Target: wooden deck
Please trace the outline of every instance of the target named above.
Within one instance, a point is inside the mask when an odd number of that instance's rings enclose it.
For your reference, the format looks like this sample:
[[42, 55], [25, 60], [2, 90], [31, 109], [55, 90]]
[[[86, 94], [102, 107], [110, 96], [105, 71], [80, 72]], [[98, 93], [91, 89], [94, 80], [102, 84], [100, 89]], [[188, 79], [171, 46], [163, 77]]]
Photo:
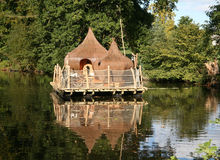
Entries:
[[108, 70], [96, 71], [94, 71], [90, 76], [87, 71], [78, 70], [80, 71], [71, 70], [69, 66], [65, 66], [62, 70], [59, 65], [56, 65], [54, 69], [54, 73], [53, 82], [50, 82], [50, 83], [54, 90], [60, 94], [65, 96], [66, 95], [71, 96], [75, 94], [89, 95], [93, 95], [103, 93], [120, 94], [120, 95], [129, 94], [135, 95], [144, 93], [147, 89], [147, 88], [143, 86], [142, 74], [141, 67], [138, 68], [140, 69], [135, 69], [131, 68], [130, 70], [111, 70], [108, 66]]

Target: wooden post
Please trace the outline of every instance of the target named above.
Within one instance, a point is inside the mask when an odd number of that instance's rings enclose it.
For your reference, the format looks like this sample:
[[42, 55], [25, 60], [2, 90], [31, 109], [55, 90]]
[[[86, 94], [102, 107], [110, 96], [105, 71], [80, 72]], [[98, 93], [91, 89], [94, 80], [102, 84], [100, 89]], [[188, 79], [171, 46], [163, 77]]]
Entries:
[[136, 65], [135, 68], [137, 68], [138, 62], [138, 52], [135, 57], [135, 61]]
[[138, 54], [136, 54], [132, 53], [133, 58], [134, 62], [134, 68], [137, 68], [138, 60]]
[[60, 81], [60, 88], [62, 85], [62, 73], [60, 65], [59, 67], [59, 71], [60, 79], [59, 83]]
[[126, 55], [125, 50], [124, 42], [123, 35], [122, 21], [121, 17], [120, 19], [120, 23], [121, 33], [122, 44], [124, 55]]
[[137, 137], [138, 132], [137, 128], [137, 124], [135, 120], [134, 126], [134, 130]]
[[108, 88], [110, 88], [110, 66], [108, 66]]
[[132, 118], [130, 124], [132, 125], [134, 123], [135, 119], [136, 109], [136, 105], [134, 105]]
[[54, 68], [53, 78], [53, 82], [55, 82], [56, 72], [56, 64]]
[[[59, 81], [59, 76], [58, 63], [56, 66], [56, 83], [60, 82]], [[58, 85], [58, 84], [57, 83], [57, 85]]]
[[61, 114], [62, 116], [61, 111], [61, 106], [58, 106], [58, 120], [60, 123], [61, 119]]
[[142, 104], [141, 106], [141, 110], [139, 118], [139, 125], [141, 125], [142, 119], [143, 106]]
[[88, 90], [89, 88], [89, 84], [88, 73], [88, 69], [86, 67], [86, 84]]
[[136, 88], [136, 80], [133, 68], [131, 68], [132, 76], [133, 76], [134, 88]]
[[69, 65], [65, 66], [67, 67], [67, 79], [68, 83], [67, 84], [67, 88], [70, 89], [70, 79], [71, 81], [70, 77], [71, 79], [70, 74], [70, 66]]
[[142, 69], [141, 65], [139, 65], [139, 69], [140, 77], [140, 83], [143, 88], [143, 80]]
[[66, 126], [69, 127], [70, 127], [71, 121], [71, 112], [70, 108], [71, 110], [70, 105], [67, 105], [67, 117]]
[[109, 108], [109, 104], [108, 107], [108, 117], [107, 121], [108, 121], [107, 127], [109, 128], [110, 126], [109, 121], [110, 115]]
[[122, 154], [123, 146], [124, 136], [124, 132], [123, 134], [121, 142], [120, 153], [120, 155], [119, 160], [123, 159], [122, 158]]
[[60, 69], [58, 64], [57, 67], [58, 71], [57, 69], [58, 75], [57, 74], [58, 77], [58, 86], [60, 89]]
[[86, 107], [86, 113], [85, 122], [85, 126], [87, 126], [88, 120], [88, 115], [89, 109], [89, 105], [86, 105], [87, 109]]

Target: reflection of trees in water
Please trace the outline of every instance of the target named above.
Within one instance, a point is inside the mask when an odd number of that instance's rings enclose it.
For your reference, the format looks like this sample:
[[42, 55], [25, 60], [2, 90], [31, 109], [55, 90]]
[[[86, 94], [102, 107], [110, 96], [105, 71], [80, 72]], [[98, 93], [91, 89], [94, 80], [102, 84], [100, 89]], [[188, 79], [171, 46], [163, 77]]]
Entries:
[[[138, 147], [140, 143], [149, 133], [152, 134], [151, 125], [151, 121], [144, 116], [140, 127], [138, 121], [133, 120], [137, 125], [129, 126], [125, 133], [123, 138], [123, 132], [117, 137], [105, 132], [99, 136], [97, 141], [95, 140], [93, 149], [89, 153], [84, 139], [71, 130], [67, 128], [55, 123], [55, 118], [53, 109], [51, 105], [51, 101], [48, 92], [50, 92], [50, 86], [48, 85], [50, 78], [42, 76], [34, 76], [27, 74], [22, 75], [17, 73], [2, 73], [0, 76], [0, 81], [1, 87], [0, 93], [1, 97], [0, 104], [0, 160], [29, 159], [48, 159], [46, 160], [55, 159], [92, 159], [95, 157], [99, 159], [119, 159], [122, 145], [122, 159], [147, 159], [140, 156], [143, 151], [139, 151]], [[109, 112], [109, 116], [114, 120], [121, 121], [120, 116], [127, 115], [128, 111], [121, 115], [121, 114], [116, 113], [116, 109]], [[96, 107], [92, 107], [88, 115], [88, 126], [93, 124], [92, 117], [97, 117], [96, 111]], [[81, 115], [82, 119], [79, 125], [85, 125], [86, 109], [86, 107]], [[131, 113], [129, 121], [129, 125], [134, 114], [140, 115], [140, 112], [135, 112], [136, 114]], [[105, 117], [100, 120], [106, 120], [107, 115], [100, 112], [100, 116]], [[110, 143], [110, 139], [112, 136], [115, 143]], [[119, 110], [121, 105], [115, 106], [113, 106]], [[141, 128], [143, 127], [149, 128], [147, 130]], [[61, 119], [66, 118], [64, 114]], [[132, 111], [135, 109], [131, 106]], [[126, 122], [127, 118], [123, 121]]]
[[38, 106], [40, 108], [24, 107], [17, 107], [7, 106], [3, 105], [0, 111], [0, 117], [2, 117], [0, 120], [0, 159], [4, 160], [25, 159], [48, 159], [46, 160], [55, 159], [76, 159], [74, 158], [82, 159], [86, 159], [87, 149], [82, 139], [78, 136], [66, 128], [53, 123], [54, 117], [50, 107]]
[[215, 112], [217, 110], [218, 102], [217, 94], [219, 94], [219, 91], [214, 89], [211, 89], [208, 95], [207, 94], [207, 98], [205, 104], [206, 110]]
[[196, 87], [191, 88], [175, 90], [170, 89], [162, 90], [159, 89], [155, 90], [149, 90], [145, 96], [149, 103], [148, 108], [149, 106], [149, 113], [148, 117], [151, 119], [158, 119], [162, 120], [165, 125], [167, 120], [174, 120], [172, 124], [177, 130], [177, 135], [180, 137], [185, 137], [190, 138], [197, 137], [199, 133], [203, 130], [208, 123], [209, 111], [215, 111], [217, 106], [217, 99], [214, 94], [209, 93], [211, 92], [205, 92], [202, 88]]
[[119, 151], [116, 149], [113, 150], [111, 145], [107, 137], [105, 137], [107, 136], [103, 134], [98, 138], [100, 139], [97, 139], [95, 144], [91, 151], [91, 153], [89, 155], [89, 159], [92, 160], [109, 160], [118, 159], [119, 155]]
[[44, 159], [50, 160], [51, 159], [76, 159], [76, 157], [83, 160], [86, 159], [87, 153], [88, 151], [82, 139], [78, 136], [66, 128], [56, 124], [54, 124], [54, 116], [53, 109], [51, 106], [51, 100], [49, 96], [50, 88], [49, 83], [51, 79], [46, 76], [34, 76], [30, 74], [10, 73], [0, 73], [0, 84], [1, 88], [0, 93], [1, 97], [0, 102], [0, 160], [20, 160], [31, 159], [35, 160]]
[[[146, 145], [144, 149], [140, 151], [140, 140], [138, 136], [133, 132], [130, 131], [124, 134], [124, 136], [123, 143], [122, 143], [122, 136], [118, 139], [118, 143], [116, 144], [115, 148], [112, 149], [110, 142], [104, 133], [99, 139], [97, 139], [95, 144], [93, 148], [89, 154], [89, 159], [93, 160], [94, 159], [100, 160], [107, 159], [111, 160], [112, 159], [120, 159], [120, 153], [122, 154], [121, 157], [122, 160], [135, 159], [157, 160], [170, 158], [169, 157], [174, 154], [174, 149], [173, 149], [168, 141], [166, 147], [159, 147], [159, 144], [155, 143], [151, 146]], [[121, 151], [121, 144], [123, 144], [123, 145], [123, 149]]]

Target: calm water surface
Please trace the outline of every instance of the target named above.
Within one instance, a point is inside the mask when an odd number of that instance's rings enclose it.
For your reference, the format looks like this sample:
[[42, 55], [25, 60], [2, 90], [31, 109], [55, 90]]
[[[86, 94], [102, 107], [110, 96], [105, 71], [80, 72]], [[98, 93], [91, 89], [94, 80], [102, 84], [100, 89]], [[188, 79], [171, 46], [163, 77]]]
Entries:
[[113, 99], [111, 98], [103, 100], [98, 99], [87, 101], [80, 97], [78, 100], [65, 101], [59, 98], [52, 90], [49, 83], [52, 79], [47, 76], [36, 76], [28, 74], [14, 73], [6, 73], [0, 72], [0, 160], [8, 160], [43, 159], [47, 160], [58, 159], [89, 159], [93, 160], [116, 159], [153, 159], [157, 160], [162, 159], [166, 159], [172, 155], [176, 155], [179, 159], [192, 159], [193, 154], [198, 145], [212, 139], [212, 143], [220, 147], [220, 125], [209, 124], [209, 121], [220, 117], [220, 94], [219, 90], [209, 90], [204, 88], [196, 87], [173, 89], [153, 89], [148, 91], [144, 94], [143, 99], [136, 100], [131, 98], [121, 99]]

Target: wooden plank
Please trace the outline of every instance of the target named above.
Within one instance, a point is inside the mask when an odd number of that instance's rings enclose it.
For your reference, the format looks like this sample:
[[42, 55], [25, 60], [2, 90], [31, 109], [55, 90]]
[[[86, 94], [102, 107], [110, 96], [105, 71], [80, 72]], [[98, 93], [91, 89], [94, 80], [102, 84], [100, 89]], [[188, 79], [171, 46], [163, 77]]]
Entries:
[[131, 70], [133, 78], [134, 88], [136, 88], [136, 80], [133, 68], [131, 68]]
[[108, 64], [108, 88], [110, 88], [110, 66]]
[[62, 76], [61, 67], [59, 65], [59, 77], [60, 77], [59, 81], [59, 85], [61, 88]]
[[120, 156], [119, 160], [123, 159], [122, 158], [123, 145], [124, 139], [124, 132], [121, 140], [121, 143], [120, 152]]
[[86, 127], [88, 123], [88, 115], [89, 109], [89, 105], [85, 106], [87, 107], [86, 110], [85, 125]]
[[131, 87], [133, 88], [111, 88], [113, 89], [109, 88], [111, 89], [106, 88], [94, 89], [89, 89], [83, 88], [85, 89], [78, 89], [80, 88], [76, 89], [71, 89], [65, 88], [61, 89], [64, 90], [66, 92], [85, 92], [83, 91], [94, 92], [92, 91], [97, 92], [115, 92], [113, 91], [121, 92], [123, 89], [123, 91], [127, 91], [131, 92], [138, 91], [140, 92], [146, 90], [145, 88], [135, 88]]
[[67, 117], [66, 126], [69, 127], [70, 127], [71, 121], [71, 108], [70, 103], [67, 107]]
[[[113, 107], [113, 109], [115, 104], [121, 104], [126, 105], [124, 104], [131, 105], [141, 105], [143, 108], [143, 105], [147, 105], [148, 103], [144, 101], [139, 101], [141, 102], [135, 101], [137, 102], [133, 101], [115, 101], [115, 99], [111, 100], [113, 101], [87, 101], [77, 102], [71, 101], [73, 102], [69, 101], [65, 101], [65, 104], [68, 105], [68, 104], [73, 105], [114, 105], [110, 107]], [[133, 110], [132, 108], [131, 110]]]
[[68, 65], [66, 66], [67, 72], [67, 80], [68, 78], [67, 88], [71, 88], [70, 83], [70, 66]]
[[86, 67], [86, 84], [88, 90], [89, 88], [89, 84], [88, 73], [88, 69]]
[[120, 23], [121, 33], [122, 44], [124, 55], [126, 55], [125, 50], [124, 42], [123, 35], [122, 21], [121, 17], [120, 19]]
[[109, 129], [110, 125], [110, 117], [109, 104], [108, 107], [108, 117], [107, 122], [108, 122], [107, 126]]
[[54, 68], [53, 78], [53, 82], [55, 82], [56, 72], [56, 65]]
[[135, 57], [135, 61], [136, 65], [135, 68], [137, 68], [138, 62], [138, 52]]
[[143, 88], [143, 78], [142, 71], [142, 67], [143, 66], [139, 65], [139, 69], [140, 77], [140, 83]]
[[[133, 109], [133, 113], [132, 118], [130, 122], [131, 126], [134, 122], [135, 120], [136, 109], [136, 105], [134, 105]], [[136, 122], [135, 121], [135, 123], [136, 123]]]
[[58, 80], [57, 83], [58, 89], [60, 86], [60, 72], [58, 64], [57, 66], [57, 74], [58, 72], [57, 77], [58, 77], [57, 80]]
[[143, 106], [142, 104], [141, 106], [141, 110], [139, 118], [139, 125], [141, 125], [142, 119]]

